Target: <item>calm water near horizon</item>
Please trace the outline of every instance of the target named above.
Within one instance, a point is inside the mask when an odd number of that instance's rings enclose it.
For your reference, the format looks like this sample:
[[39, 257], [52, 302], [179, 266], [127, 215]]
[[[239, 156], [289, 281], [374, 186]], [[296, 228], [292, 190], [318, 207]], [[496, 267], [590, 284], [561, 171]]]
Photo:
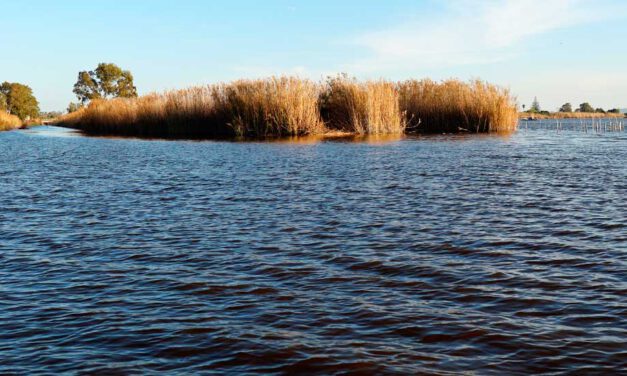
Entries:
[[436, 136], [319, 141], [304, 138], [296, 142], [213, 142], [91, 138], [55, 126], [0, 133], [0, 343], [0, 374], [77, 373], [97, 374], [308, 373], [331, 374], [450, 374], [473, 370], [480, 374], [579, 373], [616, 374], [627, 371], [627, 131], [591, 133], [567, 127], [559, 131], [530, 125], [509, 136]]

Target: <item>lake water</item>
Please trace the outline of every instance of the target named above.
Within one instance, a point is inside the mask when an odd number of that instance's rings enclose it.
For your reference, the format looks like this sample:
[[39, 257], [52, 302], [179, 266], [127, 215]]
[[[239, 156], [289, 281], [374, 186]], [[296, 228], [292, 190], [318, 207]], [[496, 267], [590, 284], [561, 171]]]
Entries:
[[288, 373], [441, 374], [475, 371], [491, 374], [553, 372], [606, 374], [624, 372], [627, 360], [627, 132], [585, 132], [575, 129], [554, 130], [530, 127], [510, 136], [433, 136], [417, 138], [282, 142], [206, 142], [89, 138], [55, 127], [0, 133], [0, 373], [195, 374], [212, 371], [238, 374], [262, 372]]

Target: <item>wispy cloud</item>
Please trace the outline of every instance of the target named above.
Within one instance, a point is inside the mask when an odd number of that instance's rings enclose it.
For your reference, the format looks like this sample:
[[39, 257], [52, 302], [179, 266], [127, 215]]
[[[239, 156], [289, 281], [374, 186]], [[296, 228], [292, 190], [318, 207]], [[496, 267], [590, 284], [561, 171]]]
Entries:
[[489, 63], [511, 59], [519, 53], [520, 44], [533, 37], [559, 29], [601, 20], [612, 16], [609, 7], [603, 1], [595, 0], [455, 0], [447, 3], [444, 11], [428, 19], [418, 16], [411, 21], [383, 30], [379, 30], [358, 36], [351, 42], [366, 49], [367, 53], [366, 57], [353, 63], [348, 69], [365, 72], [402, 69], [407, 67], [420, 68], [426, 67]]

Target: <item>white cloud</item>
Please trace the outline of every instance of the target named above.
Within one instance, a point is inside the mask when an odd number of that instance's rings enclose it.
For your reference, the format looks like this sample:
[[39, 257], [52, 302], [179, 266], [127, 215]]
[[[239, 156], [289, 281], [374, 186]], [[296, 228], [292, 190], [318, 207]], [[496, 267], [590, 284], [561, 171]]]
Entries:
[[520, 44], [530, 38], [558, 29], [607, 18], [610, 14], [603, 1], [577, 0], [458, 0], [448, 2], [445, 11], [429, 19], [421, 17], [384, 30], [375, 31], [358, 36], [351, 42], [368, 50], [367, 57], [351, 64], [349, 69], [361, 72], [372, 72], [401, 69], [409, 67], [416, 68], [451, 66], [488, 63], [511, 59], [519, 53]]

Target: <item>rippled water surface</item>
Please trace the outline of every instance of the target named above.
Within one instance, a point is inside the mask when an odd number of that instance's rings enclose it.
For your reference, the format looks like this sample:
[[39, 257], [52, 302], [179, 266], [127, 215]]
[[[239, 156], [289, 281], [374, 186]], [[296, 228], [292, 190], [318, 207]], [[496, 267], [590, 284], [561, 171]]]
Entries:
[[484, 374], [556, 372], [613, 374], [624, 372], [627, 362], [627, 132], [587, 133], [575, 130], [523, 129], [511, 136], [440, 136], [419, 138], [313, 142], [197, 142], [86, 138], [55, 127], [0, 133], [0, 373], [183, 374], [218, 372], [446, 374], [473, 371]]

